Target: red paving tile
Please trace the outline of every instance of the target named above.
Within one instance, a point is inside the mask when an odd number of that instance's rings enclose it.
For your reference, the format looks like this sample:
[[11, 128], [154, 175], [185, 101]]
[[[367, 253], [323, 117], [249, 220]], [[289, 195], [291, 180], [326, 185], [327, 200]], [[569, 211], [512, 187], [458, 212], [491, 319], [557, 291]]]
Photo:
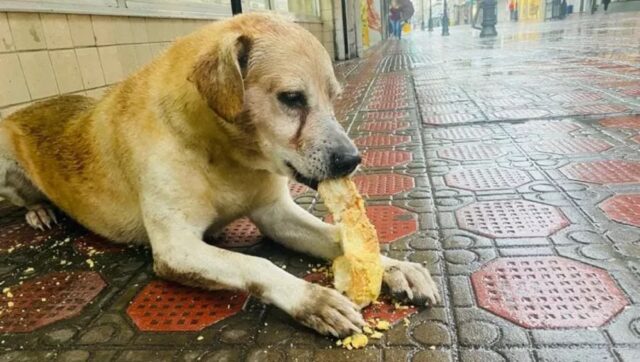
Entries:
[[367, 215], [377, 230], [378, 236], [380, 243], [390, 243], [403, 237], [411, 235], [417, 231], [417, 219], [416, 215], [406, 210], [394, 206], [380, 205], [367, 206]]
[[579, 137], [581, 138], [564, 138], [550, 139], [539, 142], [535, 147], [539, 152], [547, 152], [561, 154], [599, 153], [607, 150], [613, 147], [611, 144], [603, 140], [595, 138]]
[[87, 233], [74, 239], [73, 242], [73, 246], [76, 251], [85, 255], [101, 254], [106, 253], [117, 253], [126, 250], [126, 246], [122, 245], [119, 245], [91, 232], [87, 232]]
[[41, 231], [35, 229], [31, 227], [22, 219], [18, 220], [14, 220], [4, 225], [0, 228], [0, 253], [10, 252], [27, 247], [35, 247], [52, 238], [62, 237], [64, 233], [59, 227], [55, 227], [51, 230]]
[[216, 246], [224, 248], [244, 248], [253, 246], [261, 242], [262, 236], [258, 229], [248, 218], [244, 217], [236, 220], [226, 226], [222, 233], [213, 240], [209, 241]]
[[497, 168], [479, 168], [475, 169], [464, 169], [451, 172], [444, 176], [446, 184], [450, 186], [474, 191], [495, 190], [514, 188], [522, 185], [531, 181], [530, 177], [526, 172], [515, 169]]
[[199, 331], [224, 319], [239, 313], [243, 309], [248, 298], [248, 294], [225, 290], [207, 291], [189, 287], [161, 280], [155, 280], [146, 285], [133, 300], [127, 310], [127, 314], [140, 331], [166, 332], [187, 331]]
[[[490, 262], [479, 270], [473, 273], [471, 278], [477, 301], [479, 306], [501, 317], [526, 328], [578, 328], [599, 327], [608, 321], [623, 309], [628, 303], [627, 299], [607, 272], [589, 265], [560, 257], [534, 257], [500, 258]], [[569, 339], [571, 331], [566, 331]]]
[[569, 220], [555, 207], [529, 201], [513, 200], [491, 201], [475, 202], [456, 211], [456, 217], [461, 228], [473, 232], [490, 237], [503, 238], [546, 237], [569, 225]]
[[362, 119], [366, 121], [378, 121], [401, 120], [406, 120], [411, 117], [409, 111], [384, 111], [382, 112], [369, 112], [363, 113], [364, 115]]
[[295, 182], [290, 182], [289, 185], [289, 189], [292, 196], [295, 197], [310, 191], [312, 190], [308, 187], [302, 184]]
[[363, 152], [362, 153], [362, 165], [365, 167], [394, 167], [406, 165], [412, 160], [412, 156], [411, 152], [403, 151], [374, 150], [368, 150]]
[[403, 130], [408, 128], [410, 124], [406, 121], [378, 121], [376, 122], [367, 122], [363, 123], [358, 126], [358, 130], [364, 131], [383, 132], [390, 132], [399, 130]]
[[389, 135], [379, 134], [378, 135], [374, 135], [357, 137], [353, 140], [356, 145], [362, 147], [375, 147], [394, 146], [408, 143], [411, 141], [411, 137], [409, 136]]
[[573, 180], [601, 184], [620, 184], [640, 182], [640, 162], [635, 162], [616, 160], [603, 160], [599, 161], [577, 162], [563, 167], [560, 170], [564, 175]]
[[415, 185], [414, 179], [410, 176], [394, 174], [372, 174], [368, 175], [359, 175], [354, 177], [353, 179], [358, 189], [363, 196], [390, 196], [411, 190]]
[[499, 146], [480, 144], [466, 144], [464, 145], [454, 146], [441, 149], [437, 151], [438, 155], [443, 158], [462, 161], [475, 160], [487, 160], [496, 158], [505, 155], [506, 151], [502, 150]]
[[600, 205], [600, 207], [610, 219], [626, 224], [640, 227], [640, 194], [621, 194], [608, 199]]
[[[55, 272], [24, 281], [22, 285], [9, 286], [12, 297], [7, 293], [0, 294], [0, 333], [15, 333], [30, 332], [59, 321], [77, 316], [83, 311], [106, 286], [105, 282], [97, 272], [83, 271], [75, 272]], [[8, 305], [13, 302], [12, 308]]]
[[611, 117], [603, 119], [599, 122], [602, 126], [610, 128], [621, 128], [636, 129], [640, 129], [640, 115], [636, 115], [634, 116], [627, 116]]
[[[366, 207], [366, 212], [370, 221], [374, 226], [377, 232], [380, 244], [386, 244], [391, 243], [402, 238], [410, 235], [416, 232], [418, 228], [417, 217], [414, 213], [398, 207], [389, 205], [371, 205]], [[325, 219], [326, 222], [333, 223], [333, 218], [329, 214]]]
[[407, 100], [390, 100], [385, 98], [378, 100], [373, 100], [366, 105], [366, 109], [373, 110], [383, 110], [403, 108], [409, 108], [410, 104]]

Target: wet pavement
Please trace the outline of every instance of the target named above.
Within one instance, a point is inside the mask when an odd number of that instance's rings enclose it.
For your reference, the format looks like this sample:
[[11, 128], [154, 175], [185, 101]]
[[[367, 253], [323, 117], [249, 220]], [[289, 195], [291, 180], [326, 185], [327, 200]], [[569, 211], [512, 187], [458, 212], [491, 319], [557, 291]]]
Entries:
[[[393, 321], [393, 327], [363, 350], [348, 351], [300, 326], [283, 313], [244, 294], [226, 291], [206, 292], [161, 281], [153, 275], [149, 251], [144, 248], [123, 248], [110, 245], [66, 220], [61, 228], [43, 234], [29, 229], [22, 220], [22, 212], [4, 207], [0, 234], [0, 274], [3, 292], [0, 296], [0, 361], [47, 360], [70, 361], [224, 361], [451, 361], [640, 361], [640, 114], [640, 80], [640, 15], [635, 13], [575, 17], [545, 24], [504, 24], [497, 39], [480, 39], [464, 26], [451, 28], [451, 37], [442, 38], [438, 32], [414, 34], [410, 40], [385, 42], [361, 59], [336, 65], [346, 89], [336, 111], [363, 154], [364, 164], [355, 181], [368, 201], [368, 214], [378, 230], [383, 251], [392, 257], [427, 263], [444, 296], [443, 304], [429, 309], [398, 308], [389, 300], [366, 310], [366, 317]], [[320, 262], [281, 248], [262, 238], [250, 222], [241, 219], [228, 227], [223, 237], [208, 242], [235, 250], [265, 256], [294, 274], [321, 283]], [[321, 218], [327, 212], [313, 192], [300, 185], [291, 185], [295, 200]]]

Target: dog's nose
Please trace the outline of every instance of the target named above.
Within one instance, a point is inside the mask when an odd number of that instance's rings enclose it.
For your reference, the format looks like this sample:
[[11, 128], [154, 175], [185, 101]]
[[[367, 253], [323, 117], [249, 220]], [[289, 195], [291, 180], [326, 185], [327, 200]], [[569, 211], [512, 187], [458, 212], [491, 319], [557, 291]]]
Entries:
[[351, 150], [343, 150], [337, 150], [332, 153], [330, 159], [330, 172], [332, 177], [340, 177], [345, 176], [353, 172], [360, 163], [361, 161], [361, 157], [355, 149]]

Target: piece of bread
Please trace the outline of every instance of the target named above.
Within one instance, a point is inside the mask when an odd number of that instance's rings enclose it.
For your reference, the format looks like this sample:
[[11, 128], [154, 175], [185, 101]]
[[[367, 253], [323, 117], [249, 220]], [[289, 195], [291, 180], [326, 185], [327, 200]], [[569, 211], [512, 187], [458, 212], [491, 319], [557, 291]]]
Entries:
[[341, 243], [344, 254], [333, 261], [334, 285], [337, 290], [343, 292], [355, 303], [361, 307], [367, 306], [379, 296], [381, 288], [383, 272], [379, 244], [375, 228], [367, 218], [363, 199], [359, 194], [354, 183], [349, 178], [322, 181], [319, 185], [318, 190], [328, 209], [333, 214], [334, 222], [341, 227]]

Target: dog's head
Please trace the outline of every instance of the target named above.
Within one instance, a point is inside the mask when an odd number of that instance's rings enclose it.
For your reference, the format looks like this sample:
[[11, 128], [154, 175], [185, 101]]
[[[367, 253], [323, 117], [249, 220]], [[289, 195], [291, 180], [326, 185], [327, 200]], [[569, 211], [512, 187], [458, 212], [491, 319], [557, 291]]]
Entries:
[[190, 78], [211, 109], [231, 127], [248, 134], [266, 161], [269, 171], [293, 177], [305, 184], [315, 188], [320, 180], [352, 174], [361, 160], [357, 149], [335, 118], [332, 102], [342, 91], [334, 73], [330, 57], [320, 42], [302, 27], [277, 16], [250, 14], [236, 17], [228, 21], [227, 31], [220, 33], [213, 49], [200, 57]]

